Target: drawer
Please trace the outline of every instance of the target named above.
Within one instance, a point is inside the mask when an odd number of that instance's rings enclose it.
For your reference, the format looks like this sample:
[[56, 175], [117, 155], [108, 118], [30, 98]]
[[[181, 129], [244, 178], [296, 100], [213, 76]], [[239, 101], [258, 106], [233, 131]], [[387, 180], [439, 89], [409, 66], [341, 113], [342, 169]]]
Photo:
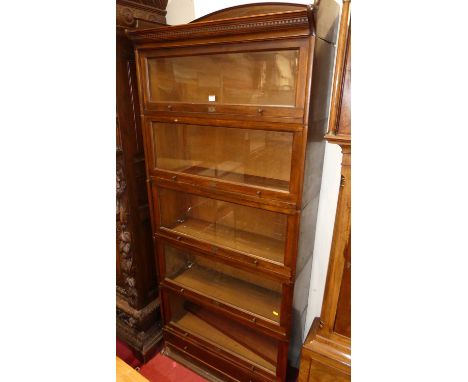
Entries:
[[222, 316], [183, 297], [164, 290], [162, 291], [169, 302], [170, 311], [164, 314], [170, 317], [164, 331], [173, 335], [172, 340], [176, 346], [185, 351], [190, 353], [190, 346], [196, 345], [197, 350], [203, 350], [206, 357], [215, 355], [218, 359], [234, 365], [240, 370], [246, 372], [250, 378], [255, 374], [269, 378], [276, 375], [276, 367], [279, 348], [279, 341]]

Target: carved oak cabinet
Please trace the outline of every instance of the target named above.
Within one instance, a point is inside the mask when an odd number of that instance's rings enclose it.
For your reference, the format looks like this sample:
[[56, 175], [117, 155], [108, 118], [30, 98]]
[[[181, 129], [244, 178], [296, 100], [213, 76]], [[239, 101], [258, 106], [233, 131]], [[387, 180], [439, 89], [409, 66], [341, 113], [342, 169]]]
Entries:
[[338, 46], [328, 133], [325, 138], [331, 143], [340, 144], [342, 151], [341, 184], [338, 200], [333, 237], [321, 316], [315, 319], [302, 351], [299, 382], [326, 382], [331, 381], [346, 382], [351, 380], [351, 119], [350, 115], [351, 95], [351, 0], [344, 0], [342, 10]]
[[140, 359], [145, 360], [149, 357], [162, 337], [157, 281], [148, 201], [141, 122], [139, 116], [139, 104], [134, 52], [132, 45], [125, 35], [125, 29], [132, 29], [165, 25], [165, 8], [167, 1], [142, 0], [144, 1], [117, 0], [116, 56], [116, 106], [117, 112], [116, 151], [117, 191], [116, 226], [116, 315], [117, 336], [131, 347]]
[[[303, 337], [314, 235], [322, 168], [334, 49], [332, 42], [336, 28], [336, 14], [339, 8], [334, 2], [323, 1], [327, 16], [320, 17], [321, 7], [279, 3], [254, 4], [224, 9], [185, 25], [127, 32], [135, 45], [152, 222], [160, 280], [166, 354], [190, 367], [211, 380], [240, 381], [285, 381], [288, 356], [292, 364], [296, 364]], [[320, 30], [331, 39], [319, 38]]]

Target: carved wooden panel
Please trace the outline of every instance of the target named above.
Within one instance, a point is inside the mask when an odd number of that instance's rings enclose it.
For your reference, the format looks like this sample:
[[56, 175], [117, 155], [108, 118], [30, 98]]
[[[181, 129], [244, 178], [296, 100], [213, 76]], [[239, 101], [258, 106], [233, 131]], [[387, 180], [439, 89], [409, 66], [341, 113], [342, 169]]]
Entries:
[[165, 22], [167, 0], [117, 0], [116, 57], [116, 108], [117, 112], [116, 157], [116, 291], [117, 336], [134, 349], [139, 357], [144, 360], [151, 355], [162, 336], [160, 325], [159, 300], [158, 295], [157, 282], [148, 199], [146, 189], [146, 177], [140, 116], [134, 53], [131, 44], [125, 36], [124, 29], [129, 28], [153, 27]]

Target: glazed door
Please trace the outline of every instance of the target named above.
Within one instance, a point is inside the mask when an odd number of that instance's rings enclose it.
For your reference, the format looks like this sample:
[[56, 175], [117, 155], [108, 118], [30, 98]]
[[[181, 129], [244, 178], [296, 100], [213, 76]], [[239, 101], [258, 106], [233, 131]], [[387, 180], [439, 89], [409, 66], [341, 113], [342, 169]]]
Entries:
[[288, 219], [288, 215], [263, 209], [248, 206], [166, 188], [158, 187], [156, 202], [159, 208], [159, 229], [165, 232], [169, 232], [181, 238], [186, 237], [218, 247], [254, 256], [257, 258], [278, 264], [284, 264], [285, 257]]
[[216, 115], [236, 115], [241, 118], [256, 116], [260, 119], [267, 118], [285, 118], [287, 122], [300, 122], [304, 112], [303, 108], [306, 84], [303, 80], [308, 60], [306, 56], [307, 41], [299, 39], [291, 39], [287, 41], [277, 41], [273, 44], [257, 43], [248, 43], [223, 45], [223, 49], [216, 47], [180, 48], [176, 50], [165, 48], [155, 51], [141, 52], [141, 71], [147, 84], [144, 96], [145, 106], [148, 111], [154, 110], [181, 115], [197, 113]]

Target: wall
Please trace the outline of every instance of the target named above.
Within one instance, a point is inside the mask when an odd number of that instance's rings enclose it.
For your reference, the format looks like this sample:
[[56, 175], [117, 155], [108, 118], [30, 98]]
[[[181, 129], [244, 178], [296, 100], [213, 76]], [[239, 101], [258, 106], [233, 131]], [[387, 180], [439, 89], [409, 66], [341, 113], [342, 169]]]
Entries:
[[[185, 24], [195, 19], [194, 4], [194, 0], [168, 0], [168, 4], [166, 8], [167, 12], [166, 19], [167, 24], [172, 25]], [[216, 1], [215, 4], [222, 3], [222, 1]]]
[[[338, 145], [326, 143], [323, 174], [318, 211], [317, 231], [316, 231], [312, 264], [311, 279], [309, 292], [305, 336], [315, 317], [320, 315], [327, 271], [337, 202], [340, 177], [341, 151]], [[184, 23], [221, 9], [238, 5], [250, 3], [267, 2], [258, 0], [254, 1], [236, 0], [170, 0], [168, 4], [167, 22], [174, 25]], [[312, 0], [294, 1], [295, 3], [310, 4]]]

